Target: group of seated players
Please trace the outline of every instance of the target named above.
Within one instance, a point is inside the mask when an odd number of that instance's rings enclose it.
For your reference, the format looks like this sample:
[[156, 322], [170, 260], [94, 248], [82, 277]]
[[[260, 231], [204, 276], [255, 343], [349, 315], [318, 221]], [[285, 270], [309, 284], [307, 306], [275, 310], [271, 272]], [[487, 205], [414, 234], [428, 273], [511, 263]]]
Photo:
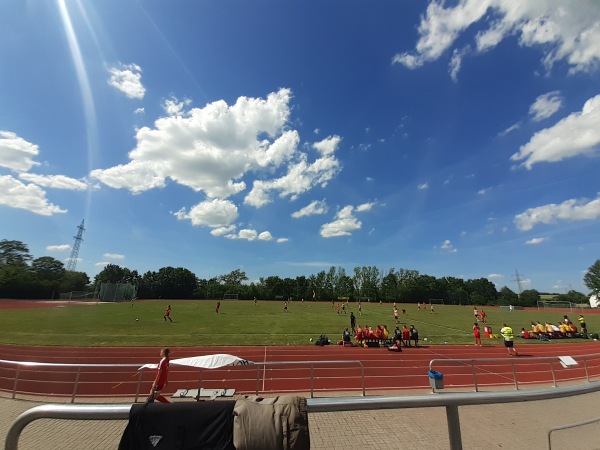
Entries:
[[359, 323], [354, 331], [354, 343], [352, 340], [352, 333], [347, 327], [343, 333], [340, 345], [347, 345], [367, 347], [369, 342], [375, 342], [378, 346], [382, 345], [386, 346], [392, 350], [398, 350], [403, 345], [406, 347], [411, 347], [411, 340], [416, 348], [418, 345], [418, 331], [411, 324], [410, 329], [404, 324], [402, 331], [397, 325], [392, 336], [389, 331], [387, 325], [377, 325], [375, 329], [367, 325], [361, 327]]
[[[366, 341], [386, 341], [390, 338], [390, 334], [387, 325], [377, 325], [375, 329], [367, 325], [363, 328], [361, 328], [360, 324], [357, 324], [356, 329], [351, 331], [347, 328], [344, 330], [341, 343], [345, 345], [351, 344], [361, 346], [366, 345]], [[352, 337], [354, 337], [354, 342], [352, 342]]]
[[567, 315], [563, 315], [563, 320], [556, 324], [546, 322], [543, 324], [539, 321], [535, 322], [531, 321], [531, 331], [522, 328], [520, 335], [521, 338], [528, 339], [555, 339], [562, 338], [583, 337], [587, 337], [587, 327], [583, 315], [579, 315], [578, 320], [580, 324], [580, 329], [569, 319]]

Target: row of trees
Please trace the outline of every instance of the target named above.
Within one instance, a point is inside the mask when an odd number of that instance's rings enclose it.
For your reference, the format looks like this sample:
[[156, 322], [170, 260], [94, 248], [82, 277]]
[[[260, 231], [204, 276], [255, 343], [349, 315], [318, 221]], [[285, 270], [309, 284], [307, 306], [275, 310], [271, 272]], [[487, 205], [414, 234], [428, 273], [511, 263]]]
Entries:
[[51, 257], [45, 256], [34, 259], [30, 253], [27, 245], [19, 241], [9, 240], [1, 240], [0, 245], [0, 298], [52, 298], [57, 292], [84, 291], [91, 281], [84, 272], [67, 271], [62, 262]]
[[[375, 301], [395, 301], [407, 303], [442, 298], [446, 304], [498, 305], [535, 306], [541, 295], [537, 290], [526, 290], [519, 295], [505, 286], [498, 291], [493, 283], [484, 278], [466, 280], [452, 277], [438, 278], [407, 269], [391, 269], [384, 271], [374, 266], [355, 267], [352, 273], [347, 273], [343, 267], [332, 267], [315, 275], [284, 278], [269, 276], [250, 283], [246, 273], [237, 269], [228, 274], [202, 280], [186, 268], [163, 267], [157, 271], [149, 271], [141, 275], [135, 270], [109, 263], [96, 277], [91, 285], [86, 273], [79, 272], [67, 272], [60, 261], [50, 257], [32, 258], [26, 245], [21, 242], [2, 240], [0, 244], [0, 297], [23, 298], [50, 298], [53, 293], [87, 289], [94, 292], [101, 283], [127, 283], [136, 285], [139, 298], [152, 298], [209, 299], [222, 298], [226, 294], [236, 294], [241, 298], [279, 299], [284, 298], [329, 301], [342, 297]], [[600, 291], [600, 259], [589, 270], [583, 280], [594, 293]], [[564, 300], [578, 303], [587, 302], [587, 296], [576, 291], [571, 291], [566, 294], [558, 295], [556, 300]]]

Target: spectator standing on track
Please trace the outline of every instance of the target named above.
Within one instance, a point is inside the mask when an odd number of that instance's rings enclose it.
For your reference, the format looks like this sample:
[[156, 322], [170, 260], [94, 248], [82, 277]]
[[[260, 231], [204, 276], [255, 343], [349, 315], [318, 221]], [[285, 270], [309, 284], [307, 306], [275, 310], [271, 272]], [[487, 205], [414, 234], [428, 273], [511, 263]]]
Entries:
[[351, 312], [350, 315], [350, 320], [351, 330], [355, 330], [356, 326], [356, 318], [353, 312]]
[[170, 317], [171, 309], [171, 305], [169, 304], [165, 310], [165, 314], [164, 314], [163, 318], [166, 323], [167, 319], [171, 322], [172, 322], [172, 319]]
[[410, 325], [410, 330], [409, 328], [410, 336], [410, 340], [415, 342], [415, 347], [418, 347], [418, 343], [419, 339], [418, 330], [413, 326], [415, 325]]
[[169, 362], [169, 356], [170, 352], [169, 348], [163, 348], [160, 352], [161, 359], [157, 367], [156, 375], [151, 388], [149, 397], [147, 399], [148, 404], [155, 401], [153, 400], [157, 400], [162, 403], [170, 403], [165, 397], [160, 394], [164, 386], [166, 386], [168, 382]]
[[473, 328], [473, 332], [475, 340], [475, 345], [477, 346], [481, 346], [482, 344], [481, 337], [481, 333], [480, 328], [478, 322], [474, 322]]
[[580, 333], [585, 336], [587, 336], [587, 327], [584, 316], [580, 314], [578, 318], [578, 320], [580, 324]]
[[501, 328], [500, 333], [504, 340], [504, 344], [507, 349], [509, 356], [513, 354], [518, 357], [518, 353], [514, 347], [514, 336], [512, 328], [503, 323]]
[[402, 341], [405, 347], [411, 347], [410, 340], [410, 330], [406, 327], [408, 326], [404, 325], [402, 331]]

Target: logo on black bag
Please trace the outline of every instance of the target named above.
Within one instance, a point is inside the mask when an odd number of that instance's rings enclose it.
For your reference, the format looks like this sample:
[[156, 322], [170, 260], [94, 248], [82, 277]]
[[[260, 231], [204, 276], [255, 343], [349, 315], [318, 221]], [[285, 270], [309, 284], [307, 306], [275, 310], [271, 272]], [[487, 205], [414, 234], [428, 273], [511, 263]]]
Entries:
[[154, 435], [150, 435], [149, 438], [149, 440], [153, 447], [156, 447], [162, 438], [162, 436]]

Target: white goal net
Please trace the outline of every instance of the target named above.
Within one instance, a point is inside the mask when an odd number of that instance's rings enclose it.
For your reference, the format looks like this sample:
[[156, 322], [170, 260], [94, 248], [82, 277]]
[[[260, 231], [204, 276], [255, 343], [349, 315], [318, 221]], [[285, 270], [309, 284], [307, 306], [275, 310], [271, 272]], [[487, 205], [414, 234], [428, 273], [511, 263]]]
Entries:
[[573, 312], [573, 310], [582, 309], [578, 304], [572, 302], [566, 301], [558, 301], [542, 300], [538, 300], [537, 305], [538, 309], [567, 309]]

